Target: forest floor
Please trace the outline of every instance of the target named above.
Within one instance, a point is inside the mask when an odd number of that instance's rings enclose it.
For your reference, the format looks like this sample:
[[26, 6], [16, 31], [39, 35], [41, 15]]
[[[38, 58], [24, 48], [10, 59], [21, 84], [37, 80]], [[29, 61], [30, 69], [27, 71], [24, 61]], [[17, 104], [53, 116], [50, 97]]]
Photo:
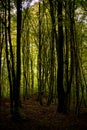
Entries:
[[34, 101], [27, 100], [26, 102], [22, 103], [21, 114], [22, 118], [19, 118], [21, 119], [15, 121], [13, 120], [12, 119], [9, 110], [9, 103], [7, 102], [4, 103], [4, 106], [2, 110], [1, 108], [0, 115], [0, 130], [87, 130], [87, 109], [85, 108], [80, 111], [80, 113], [79, 117], [76, 117], [74, 113], [72, 112], [65, 115], [64, 114], [60, 114], [56, 112], [56, 105], [50, 105], [49, 107], [45, 106], [40, 106], [38, 102]]

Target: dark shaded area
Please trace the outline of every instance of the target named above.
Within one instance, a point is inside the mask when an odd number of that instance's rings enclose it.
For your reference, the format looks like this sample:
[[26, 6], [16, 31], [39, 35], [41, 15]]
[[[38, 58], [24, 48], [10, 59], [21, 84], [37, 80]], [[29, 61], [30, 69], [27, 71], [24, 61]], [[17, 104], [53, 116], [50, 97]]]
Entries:
[[76, 117], [74, 112], [72, 110], [71, 112], [66, 114], [67, 115], [60, 114], [55, 112], [56, 106], [54, 105], [50, 105], [49, 107], [45, 106], [39, 106], [41, 105], [37, 102], [33, 101], [26, 100], [28, 101], [22, 102], [22, 106], [20, 111], [21, 115], [19, 118], [20, 119], [13, 119], [10, 114], [9, 109], [9, 102], [4, 102], [0, 112], [0, 130], [86, 130], [87, 128], [87, 109], [85, 108], [81, 108], [79, 117]]

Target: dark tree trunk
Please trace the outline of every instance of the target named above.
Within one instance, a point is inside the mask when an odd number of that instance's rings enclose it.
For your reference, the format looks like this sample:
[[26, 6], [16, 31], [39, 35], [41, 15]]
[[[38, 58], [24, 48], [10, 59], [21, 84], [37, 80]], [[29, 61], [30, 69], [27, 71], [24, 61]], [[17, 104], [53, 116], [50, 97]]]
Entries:
[[41, 70], [42, 68], [41, 64], [42, 60], [41, 54], [42, 48], [41, 37], [42, 39], [41, 34], [41, 21], [42, 23], [41, 16], [41, 6], [39, 2], [39, 46], [38, 59], [38, 72], [39, 70], [38, 79], [38, 92], [39, 96], [38, 94], [38, 99], [40, 103], [41, 106], [42, 104], [42, 94], [43, 96], [42, 88], [42, 84], [41, 80], [42, 78], [42, 74]]
[[33, 60], [31, 58], [31, 72], [32, 82], [31, 86], [32, 92], [31, 92], [33, 95], [34, 85], [34, 77], [33, 64]]
[[51, 56], [51, 65], [50, 69], [51, 67], [50, 72], [50, 85], [49, 92], [48, 105], [53, 101], [53, 92], [54, 88], [53, 90], [54, 86], [54, 65], [55, 67], [54, 63], [55, 59], [54, 58], [54, 53], [55, 39], [57, 43], [58, 42], [57, 39], [56, 25], [55, 19], [56, 15], [56, 9], [55, 5], [56, 1], [55, 0], [53, 1], [54, 0], [49, 0], [50, 8], [50, 13], [51, 17], [52, 27], [51, 37], [52, 37], [50, 46]]
[[63, 70], [64, 72], [63, 67], [63, 50], [64, 42], [63, 29], [63, 25], [62, 10], [63, 2], [59, 0], [58, 3], [58, 51], [57, 49], [58, 53], [57, 52], [58, 56], [58, 71], [57, 75], [58, 73], [57, 78], [57, 85], [58, 99], [58, 106], [57, 111], [61, 113], [65, 112], [66, 111], [65, 106], [65, 94], [63, 84]]
[[2, 82], [1, 84], [2, 80], [2, 76], [1, 72], [2, 66], [1, 68], [2, 60], [2, 49], [3, 48], [2, 44], [3, 46], [2, 41], [3, 37], [2, 36], [3, 32], [2, 34], [3, 29], [2, 31], [3, 27], [2, 28], [3, 25], [1, 21], [0, 26], [0, 105], [1, 107], [1, 103], [2, 91]]
[[14, 113], [17, 115], [19, 115], [19, 111], [20, 101], [20, 86], [21, 72], [21, 51], [20, 53], [21, 49], [20, 45], [21, 41], [21, 10], [22, 12], [21, 3], [22, 3], [21, 0], [17, 0], [17, 61], [16, 76], [16, 84], [14, 92], [15, 90], [15, 104]]
[[14, 97], [16, 96], [14, 94], [15, 84], [16, 86], [15, 82], [16, 78], [15, 80], [15, 71], [14, 67], [15, 69], [14, 59], [12, 47], [11, 36], [11, 12], [10, 14], [11, 10], [11, 7], [10, 0], [8, 0], [8, 37], [10, 48], [10, 58], [11, 56], [10, 62], [11, 60], [11, 63], [10, 67], [11, 65], [10, 69], [12, 78], [12, 90], [11, 87], [9, 88], [11, 89], [10, 92], [10, 101], [12, 105], [11, 105], [13, 108]]
[[[12, 78], [10, 66], [11, 65], [10, 60], [8, 56], [8, 52], [9, 54], [8, 49], [7, 36], [7, 19], [6, 21], [7, 13], [7, 7], [5, 3], [5, 37], [6, 51], [6, 59], [7, 63], [8, 75], [10, 87], [10, 111], [12, 115], [13, 113], [13, 87]], [[8, 2], [9, 2], [9, 1], [8, 0]]]

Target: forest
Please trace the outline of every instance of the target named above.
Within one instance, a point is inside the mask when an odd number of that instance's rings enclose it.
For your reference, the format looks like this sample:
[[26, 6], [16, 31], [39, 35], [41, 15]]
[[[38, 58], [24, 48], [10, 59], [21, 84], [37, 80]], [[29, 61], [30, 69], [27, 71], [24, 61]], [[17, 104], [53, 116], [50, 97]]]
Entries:
[[3, 130], [39, 130], [87, 130], [87, 66], [87, 28], [87, 0], [0, 0], [0, 129]]

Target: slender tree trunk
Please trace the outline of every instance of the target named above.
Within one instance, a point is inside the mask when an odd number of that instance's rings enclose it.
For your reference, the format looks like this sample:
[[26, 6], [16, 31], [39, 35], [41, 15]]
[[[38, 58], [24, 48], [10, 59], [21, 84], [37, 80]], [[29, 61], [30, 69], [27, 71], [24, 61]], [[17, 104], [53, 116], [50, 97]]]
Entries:
[[7, 7], [5, 3], [5, 37], [6, 51], [6, 59], [7, 63], [8, 75], [10, 87], [10, 110], [12, 115], [13, 113], [13, 89], [12, 85], [13, 87], [12, 80], [11, 72], [10, 65], [10, 60], [8, 56], [8, 49], [7, 36], [7, 22], [6, 18], [7, 14], [7, 8], [6, 10]]
[[20, 101], [20, 87], [21, 73], [21, 10], [22, 12], [21, 4], [22, 4], [21, 0], [17, 0], [17, 61], [16, 76], [16, 84], [14, 92], [15, 90], [15, 106], [14, 111], [15, 115], [19, 115], [19, 111]]
[[42, 88], [42, 84], [41, 80], [42, 78], [41, 65], [42, 60], [41, 57], [42, 46], [41, 39], [41, 4], [40, 6], [41, 3], [39, 1], [39, 50], [38, 54], [39, 52], [38, 57], [38, 68], [39, 72], [38, 79], [38, 94], [39, 92], [38, 98], [40, 102], [41, 106], [42, 104], [42, 94], [43, 96]]
[[56, 16], [56, 9], [55, 5], [56, 1], [50, 0], [49, 0], [50, 8], [50, 13], [51, 17], [52, 27], [51, 37], [52, 37], [50, 46], [51, 56], [51, 63], [50, 76], [50, 89], [49, 87], [50, 91], [49, 96], [48, 100], [49, 98], [48, 103], [49, 105], [53, 99], [53, 92], [54, 88], [53, 90], [54, 86], [54, 67], [55, 69], [54, 64], [55, 60], [54, 56], [55, 58], [54, 52], [54, 48], [55, 44], [54, 46], [55, 42], [56, 39], [56, 43], [58, 43], [57, 38], [56, 25], [56, 18], [55, 20]]
[[1, 106], [1, 101], [2, 93], [1, 95], [2, 91], [2, 82], [1, 84], [2, 80], [2, 76], [1, 72], [2, 66], [2, 46], [3, 48], [2, 44], [3, 46], [2, 41], [2, 33], [3, 35], [2, 30], [3, 32], [2, 27], [3, 26], [1, 22], [0, 24], [0, 108]]
[[50, 70], [50, 81], [49, 94], [48, 101], [48, 105], [50, 105], [53, 99], [53, 92], [54, 88], [53, 90], [54, 86], [54, 42], [55, 34], [54, 30], [55, 32], [54, 28], [54, 24], [52, 24], [52, 28], [51, 37], [52, 37], [50, 45], [50, 52], [51, 60], [50, 65], [51, 63], [50, 67], [51, 65]]
[[57, 81], [57, 85], [58, 99], [58, 106], [57, 111], [61, 113], [65, 112], [66, 111], [65, 104], [65, 95], [63, 83], [63, 70], [64, 72], [63, 67], [64, 69], [63, 64], [63, 49], [64, 43], [63, 28], [63, 22], [62, 13], [63, 9], [62, 11], [63, 6], [63, 2], [59, 0], [58, 3], [58, 51], [57, 49], [58, 53], [57, 52], [58, 56], [58, 70]]
[[33, 95], [34, 85], [34, 77], [33, 64], [33, 60], [31, 58], [31, 76], [32, 82], [31, 87], [32, 91], [31, 89], [32, 92], [31, 92]]
[[[75, 48], [75, 36], [74, 32], [75, 34], [74, 29], [74, 5], [73, 1], [70, 1], [69, 4], [69, 12], [70, 26], [70, 73], [69, 84], [67, 89], [67, 93], [69, 93], [70, 90], [72, 85], [75, 86], [74, 82], [75, 80], [75, 50], [74, 52]], [[74, 100], [73, 98], [74, 103], [75, 105], [75, 99]], [[72, 88], [75, 90], [75, 87]], [[76, 93], [74, 91], [73, 94], [74, 94]], [[74, 99], [75, 97], [75, 95], [74, 95]]]
[[[15, 66], [13, 52], [12, 47], [11, 34], [11, 15], [10, 10], [11, 12], [11, 7], [10, 0], [8, 0], [8, 37], [10, 48], [10, 57], [11, 57], [10, 61], [11, 63], [10, 68], [12, 79], [12, 86], [13, 84], [12, 88], [12, 92], [10, 94], [10, 100], [12, 103], [10, 104], [14, 104], [15, 92], [16, 81], [15, 70]], [[11, 94], [12, 94], [12, 95], [11, 96]], [[11, 100], [11, 98], [12, 98], [12, 99]]]

